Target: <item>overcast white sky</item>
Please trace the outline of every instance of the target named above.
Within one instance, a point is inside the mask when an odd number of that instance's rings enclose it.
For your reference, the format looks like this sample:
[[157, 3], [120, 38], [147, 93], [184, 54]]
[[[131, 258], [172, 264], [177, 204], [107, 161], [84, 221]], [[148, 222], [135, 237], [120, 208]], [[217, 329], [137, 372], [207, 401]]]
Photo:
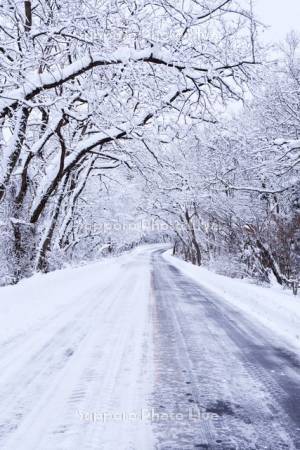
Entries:
[[276, 42], [284, 39], [287, 34], [292, 28], [300, 33], [300, 0], [255, 0], [255, 9], [259, 19], [265, 24], [272, 27], [264, 32], [266, 40]]

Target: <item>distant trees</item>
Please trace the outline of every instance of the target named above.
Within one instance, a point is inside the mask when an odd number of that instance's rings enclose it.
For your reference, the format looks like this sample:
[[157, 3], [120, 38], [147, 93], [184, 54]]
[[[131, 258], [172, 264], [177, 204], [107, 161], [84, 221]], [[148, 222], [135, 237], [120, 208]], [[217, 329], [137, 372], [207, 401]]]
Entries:
[[282, 48], [277, 61], [259, 68], [253, 83], [249, 85], [251, 97], [242, 109], [230, 119], [220, 119], [218, 124], [194, 127], [189, 130], [188, 137], [176, 148], [169, 179], [164, 188], [164, 199], [159, 195], [160, 201], [155, 200], [152, 213], [166, 220], [175, 217], [174, 234], [176, 242], [175, 251], [194, 263], [207, 262], [228, 275], [249, 276], [268, 282], [273, 276], [279, 284], [295, 289], [299, 282], [300, 268], [300, 116], [300, 49], [299, 40], [295, 34], [291, 34]]

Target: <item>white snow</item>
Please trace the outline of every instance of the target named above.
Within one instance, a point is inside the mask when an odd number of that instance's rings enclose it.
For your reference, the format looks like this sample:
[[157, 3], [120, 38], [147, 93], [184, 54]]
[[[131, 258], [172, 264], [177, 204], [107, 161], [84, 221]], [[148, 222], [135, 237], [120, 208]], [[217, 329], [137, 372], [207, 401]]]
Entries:
[[[152, 391], [152, 350], [150, 276], [150, 252], [143, 247], [118, 257], [77, 268], [63, 270], [44, 275], [37, 275], [18, 284], [0, 289], [0, 395], [2, 407], [0, 411], [0, 447], [4, 450], [22, 449], [65, 450], [87, 448], [103, 448], [107, 450], [153, 448], [152, 434], [150, 421], [140, 419], [139, 414], [148, 408], [148, 401]], [[109, 418], [102, 419], [106, 413]]]
[[184, 274], [191, 278], [206, 289], [215, 294], [220, 300], [220, 302], [226, 302], [241, 312], [251, 321], [255, 323], [272, 339], [291, 350], [293, 347], [298, 354], [300, 347], [300, 300], [299, 295], [295, 296], [289, 291], [285, 291], [278, 284], [277, 286], [265, 287], [252, 284], [247, 280], [233, 279], [225, 276], [219, 275], [203, 267], [198, 267], [172, 256], [168, 251], [164, 256], [170, 263], [176, 267]]
[[6, 108], [12, 106], [16, 101], [25, 99], [37, 90], [51, 86], [56, 83], [60, 83], [68, 79], [73, 76], [77, 76], [82, 71], [87, 70], [92, 64], [97, 65], [107, 65], [122, 63], [127, 63], [129, 59], [135, 61], [139, 61], [150, 57], [153, 52], [151, 48], [140, 50], [120, 48], [122, 49], [117, 50], [110, 55], [97, 54], [85, 56], [79, 59], [68, 66], [40, 74], [36, 72], [28, 73], [25, 77], [26, 81], [20, 88], [6, 91], [2, 93], [0, 103], [0, 116]]
[[300, 141], [298, 138], [297, 140], [289, 139], [277, 138], [279, 139], [275, 139], [274, 143], [279, 146], [286, 145], [288, 145], [291, 149], [295, 149], [300, 147]]
[[[71, 268], [44, 275], [37, 275], [16, 285], [0, 288], [0, 396], [2, 407], [0, 411], [0, 447], [4, 450], [37, 450], [103, 449], [107, 450], [150, 449], [156, 448], [150, 419], [145, 419], [151, 407], [154, 382], [155, 365], [153, 349], [153, 291], [151, 287], [151, 253], [162, 245], [140, 247], [119, 257], [76, 268]], [[163, 256], [171, 263], [202, 286], [216, 294], [215, 299], [229, 304], [257, 325], [258, 330], [262, 328], [274, 339], [279, 339], [289, 348], [300, 348], [299, 332], [300, 314], [299, 298], [273, 287], [269, 289], [250, 284], [245, 281], [230, 279], [184, 262], [167, 253]]]

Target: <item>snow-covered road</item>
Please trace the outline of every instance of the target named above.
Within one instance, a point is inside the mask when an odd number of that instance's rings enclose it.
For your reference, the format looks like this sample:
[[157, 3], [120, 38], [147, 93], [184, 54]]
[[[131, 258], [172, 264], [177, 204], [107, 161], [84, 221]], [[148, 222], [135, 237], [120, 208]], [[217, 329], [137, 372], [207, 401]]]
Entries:
[[[26, 310], [19, 304], [28, 328], [2, 343], [0, 358], [0, 449], [5, 450], [112, 449], [133, 448], [142, 449], [153, 448], [150, 422], [117, 418], [118, 413], [132, 414], [145, 408], [151, 386], [151, 362], [150, 265], [150, 252], [119, 258], [106, 264], [100, 264], [74, 270], [83, 281], [73, 280], [72, 271], [67, 271], [65, 283], [60, 273], [49, 275], [50, 283], [45, 282], [48, 276], [37, 279], [39, 302], [45, 302], [45, 313]], [[26, 280], [23, 284], [24, 301], [29, 309], [37, 305], [30, 296], [32, 280]], [[12, 287], [3, 289], [7, 294], [7, 299], [2, 297], [4, 303], [13, 302], [20, 289]], [[61, 294], [57, 288], [54, 310], [46, 303], [51, 302], [51, 291], [55, 282], [61, 285]], [[10, 319], [16, 314], [16, 321], [21, 322], [16, 301]]]
[[300, 449], [300, 361], [295, 351], [280, 343], [280, 337], [271, 335], [242, 310], [230, 305], [183, 274], [158, 247], [140, 248], [121, 257], [75, 269], [70, 269], [26, 280], [17, 286], [0, 288], [0, 401], [0, 449], [5, 450], [138, 450], [151, 449], [178, 450], [199, 448], [213, 450]]
[[168, 428], [162, 420], [156, 424], [155, 431], [163, 448], [174, 449], [190, 449], [195, 448], [215, 450], [295, 449], [300, 447], [300, 360], [296, 354], [281, 346], [278, 337], [271, 337], [267, 331], [244, 315], [241, 310], [235, 309], [179, 271], [172, 262], [172, 258], [163, 258], [160, 251], [153, 254], [153, 288], [156, 295], [155, 310], [155, 337], [154, 354], [159, 381], [155, 385], [156, 408], [160, 405], [164, 410], [181, 412], [185, 418], [168, 422]]

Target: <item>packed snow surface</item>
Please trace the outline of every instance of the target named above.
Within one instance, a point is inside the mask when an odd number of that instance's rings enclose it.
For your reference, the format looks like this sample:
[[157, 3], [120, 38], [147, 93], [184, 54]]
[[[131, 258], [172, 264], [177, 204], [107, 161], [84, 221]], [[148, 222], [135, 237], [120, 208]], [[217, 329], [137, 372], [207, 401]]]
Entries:
[[300, 387], [299, 361], [296, 356], [299, 346], [300, 299], [277, 288], [264, 288], [239, 280], [233, 280], [191, 265], [171, 256], [163, 246], [143, 246], [122, 256], [75, 268], [70, 268], [44, 275], [37, 275], [18, 284], [0, 289], [0, 449], [5, 450], [123, 450], [208, 448], [214, 450], [234, 448], [245, 449], [264, 449], [274, 441], [296, 450], [297, 423], [300, 419], [299, 401]]

